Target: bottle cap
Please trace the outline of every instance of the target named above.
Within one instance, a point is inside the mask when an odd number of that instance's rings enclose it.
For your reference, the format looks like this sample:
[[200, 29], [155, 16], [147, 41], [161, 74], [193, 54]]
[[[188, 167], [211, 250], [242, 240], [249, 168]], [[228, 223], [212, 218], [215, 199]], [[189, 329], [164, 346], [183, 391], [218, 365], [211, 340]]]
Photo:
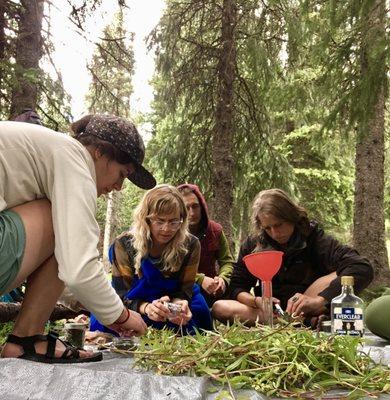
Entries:
[[352, 276], [342, 276], [341, 279], [341, 284], [344, 286], [353, 286], [354, 284], [354, 277]]

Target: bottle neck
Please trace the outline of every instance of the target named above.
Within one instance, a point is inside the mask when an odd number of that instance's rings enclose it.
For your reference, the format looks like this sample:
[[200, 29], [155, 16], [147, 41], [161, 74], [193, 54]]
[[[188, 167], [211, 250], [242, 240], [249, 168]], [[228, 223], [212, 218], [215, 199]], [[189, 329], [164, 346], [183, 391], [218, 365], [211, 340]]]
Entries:
[[353, 286], [349, 285], [343, 285], [342, 288], [342, 294], [349, 295], [354, 295], [354, 291]]

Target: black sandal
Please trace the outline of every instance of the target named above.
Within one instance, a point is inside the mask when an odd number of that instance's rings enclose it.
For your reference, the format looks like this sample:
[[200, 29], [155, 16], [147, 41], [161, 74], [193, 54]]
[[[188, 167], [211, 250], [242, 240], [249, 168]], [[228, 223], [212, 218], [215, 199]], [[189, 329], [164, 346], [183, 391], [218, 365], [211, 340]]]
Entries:
[[[47, 363], [60, 363], [62, 364], [92, 362], [101, 361], [103, 357], [101, 352], [95, 352], [92, 356], [84, 357], [80, 357], [80, 353], [78, 349], [67, 342], [59, 339], [58, 334], [50, 331], [48, 335], [36, 335], [24, 337], [19, 337], [12, 334], [8, 335], [6, 342], [22, 346], [24, 353], [17, 358], [33, 361]], [[48, 341], [46, 354], [37, 354], [35, 348], [35, 343], [41, 341]], [[55, 357], [55, 347], [57, 339], [65, 345], [65, 349], [61, 357]]]

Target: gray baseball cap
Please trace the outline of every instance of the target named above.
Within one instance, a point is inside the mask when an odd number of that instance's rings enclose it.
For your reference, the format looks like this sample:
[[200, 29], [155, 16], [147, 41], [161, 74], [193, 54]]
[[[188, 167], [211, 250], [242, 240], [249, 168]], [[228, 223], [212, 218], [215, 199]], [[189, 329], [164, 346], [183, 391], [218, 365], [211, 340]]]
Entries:
[[21, 114], [18, 115], [13, 119], [14, 121], [31, 123], [33, 124], [42, 125], [42, 123], [39, 116], [33, 109], [29, 108], [24, 108], [26, 109], [23, 109]]
[[90, 134], [110, 143], [130, 156], [134, 164], [135, 168], [134, 173], [128, 175], [128, 179], [140, 188], [147, 189], [151, 189], [156, 185], [156, 181], [152, 174], [145, 169], [142, 165], [144, 159], [145, 151], [143, 140], [134, 124], [130, 120], [115, 116], [103, 114], [94, 114], [85, 129], [85, 134]]

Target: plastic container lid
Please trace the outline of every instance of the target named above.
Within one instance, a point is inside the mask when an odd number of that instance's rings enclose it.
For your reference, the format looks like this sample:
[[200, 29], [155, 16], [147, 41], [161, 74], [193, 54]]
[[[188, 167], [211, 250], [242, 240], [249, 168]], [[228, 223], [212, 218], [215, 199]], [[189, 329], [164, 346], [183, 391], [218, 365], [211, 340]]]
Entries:
[[80, 329], [78, 330], [86, 329], [88, 325], [87, 323], [83, 323], [69, 322], [70, 323], [65, 323], [64, 328], [67, 329]]

